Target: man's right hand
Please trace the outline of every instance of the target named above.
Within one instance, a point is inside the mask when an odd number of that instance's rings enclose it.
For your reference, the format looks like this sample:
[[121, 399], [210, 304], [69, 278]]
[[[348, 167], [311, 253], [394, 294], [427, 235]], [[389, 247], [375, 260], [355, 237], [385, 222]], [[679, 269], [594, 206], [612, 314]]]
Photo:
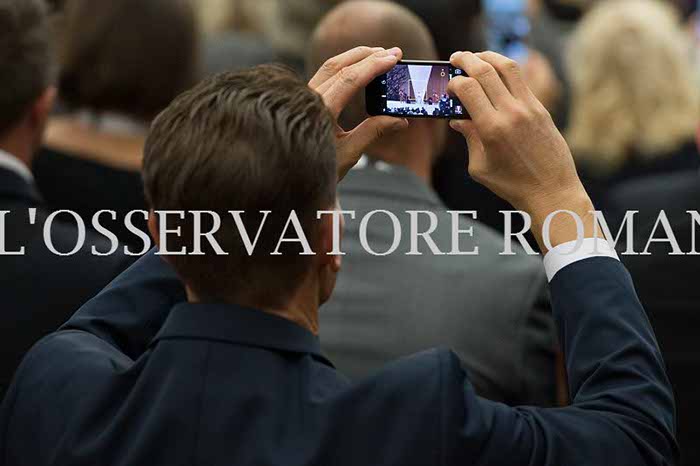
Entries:
[[375, 78], [391, 70], [404, 55], [399, 47], [388, 50], [381, 48], [358, 47], [329, 59], [310, 81], [308, 85], [322, 96], [336, 124], [336, 147], [338, 163], [338, 181], [342, 180], [351, 168], [357, 164], [365, 150], [373, 143], [389, 132], [398, 131], [409, 127], [406, 119], [387, 116], [377, 116], [369, 118], [353, 129], [343, 129], [338, 123], [339, 116], [352, 99]]
[[[572, 155], [563, 137], [557, 129], [547, 111], [524, 82], [519, 65], [514, 61], [492, 52], [477, 53], [459, 52], [452, 55], [451, 64], [467, 72], [468, 77], [457, 77], [450, 82], [449, 89], [465, 106], [473, 120], [453, 120], [450, 125], [466, 137], [469, 147], [469, 173], [476, 180], [519, 209], [529, 213], [533, 221], [533, 231], [543, 251], [547, 250], [542, 240], [542, 225], [549, 214], [558, 210], [569, 210], [577, 213], [584, 222], [585, 237], [593, 237], [594, 217], [590, 214], [593, 206], [578, 176]], [[576, 225], [571, 217], [559, 214], [550, 228], [552, 246], [577, 239]]]

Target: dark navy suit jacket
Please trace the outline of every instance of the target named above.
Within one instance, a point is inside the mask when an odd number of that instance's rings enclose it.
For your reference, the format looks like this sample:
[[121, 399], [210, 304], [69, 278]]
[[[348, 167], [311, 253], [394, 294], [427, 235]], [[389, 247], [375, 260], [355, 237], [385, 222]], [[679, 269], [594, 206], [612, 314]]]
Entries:
[[[26, 252], [22, 255], [0, 255], [0, 359], [0, 398], [9, 386], [15, 371], [26, 353], [38, 340], [55, 331], [82, 305], [93, 297], [134, 261], [120, 253], [108, 256], [95, 256], [90, 252], [93, 245], [100, 252], [109, 251], [111, 246], [106, 238], [87, 229], [83, 248], [72, 256], [59, 256], [49, 250], [43, 236], [44, 225], [50, 213], [34, 185], [18, 174], [5, 169], [0, 169], [0, 211], [7, 212], [4, 227], [4, 243], [7, 251], [19, 251], [22, 246]], [[50, 232], [53, 244], [58, 251], [66, 252], [73, 250], [80, 235], [74, 222], [62, 222], [66, 217], [62, 216], [53, 221]], [[29, 209], [36, 209], [36, 221], [32, 224], [29, 217]]]
[[79, 311], [65, 327], [36, 345], [19, 368], [0, 415], [0, 463], [7, 466], [76, 465], [232, 465], [337, 466], [518, 465], [585, 466], [673, 464], [678, 454], [674, 436], [674, 401], [654, 335], [624, 266], [613, 259], [589, 259], [569, 266], [558, 273], [551, 285], [554, 310], [566, 356], [573, 406], [561, 409], [513, 408], [477, 397], [455, 354], [441, 348], [399, 360], [360, 384], [350, 384], [319, 352], [319, 339], [293, 323], [256, 310], [216, 304], [175, 304], [185, 298], [174, 274], [160, 259], [150, 254]]

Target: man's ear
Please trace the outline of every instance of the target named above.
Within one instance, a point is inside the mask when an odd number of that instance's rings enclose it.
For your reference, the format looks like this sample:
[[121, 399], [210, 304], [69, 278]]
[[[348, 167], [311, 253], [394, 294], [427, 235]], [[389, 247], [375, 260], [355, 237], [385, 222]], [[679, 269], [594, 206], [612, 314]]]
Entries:
[[[323, 265], [327, 265], [330, 266], [332, 271], [336, 273], [340, 270], [342, 263], [342, 256], [331, 254], [334, 249], [334, 224], [332, 215], [324, 215], [319, 221], [319, 250], [317, 253]], [[344, 220], [342, 216], [340, 217], [339, 234], [339, 243], [342, 244], [342, 240], [344, 227]], [[336, 204], [336, 209], [340, 209], [339, 208]]]
[[35, 101], [30, 111], [29, 118], [32, 127], [36, 129], [38, 134], [43, 134], [45, 128], [54, 105], [57, 95], [57, 91], [55, 87], [51, 86], [46, 89]]

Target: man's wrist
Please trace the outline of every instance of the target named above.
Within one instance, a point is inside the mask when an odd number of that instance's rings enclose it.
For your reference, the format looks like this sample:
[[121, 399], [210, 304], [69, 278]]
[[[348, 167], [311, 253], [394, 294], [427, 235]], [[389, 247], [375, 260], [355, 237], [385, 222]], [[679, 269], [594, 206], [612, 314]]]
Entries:
[[571, 188], [560, 191], [549, 196], [542, 196], [535, 202], [531, 203], [526, 210], [532, 219], [532, 231], [543, 253], [546, 254], [550, 249], [563, 244], [585, 238], [603, 237], [596, 225], [596, 220], [593, 203], [581, 184]]

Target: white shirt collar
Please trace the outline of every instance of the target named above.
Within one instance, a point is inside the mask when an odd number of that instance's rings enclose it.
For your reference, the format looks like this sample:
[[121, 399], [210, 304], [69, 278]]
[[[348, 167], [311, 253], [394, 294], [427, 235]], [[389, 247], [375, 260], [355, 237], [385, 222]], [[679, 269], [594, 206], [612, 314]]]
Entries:
[[0, 168], [6, 169], [13, 172], [17, 174], [27, 181], [32, 184], [34, 179], [30, 169], [23, 163], [17, 158], [11, 154], [0, 149]]

